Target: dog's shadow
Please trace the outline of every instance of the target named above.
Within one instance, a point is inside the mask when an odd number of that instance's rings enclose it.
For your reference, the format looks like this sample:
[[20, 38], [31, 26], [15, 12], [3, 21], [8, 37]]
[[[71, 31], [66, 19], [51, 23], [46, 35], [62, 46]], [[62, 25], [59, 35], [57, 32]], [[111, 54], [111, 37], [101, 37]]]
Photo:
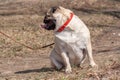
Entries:
[[55, 71], [55, 70], [51, 68], [46, 68], [48, 67], [44, 68], [44, 67], [40, 69], [31, 69], [20, 71], [15, 72], [15, 74], [24, 74], [37, 72], [39, 73], [40, 72], [51, 72]]

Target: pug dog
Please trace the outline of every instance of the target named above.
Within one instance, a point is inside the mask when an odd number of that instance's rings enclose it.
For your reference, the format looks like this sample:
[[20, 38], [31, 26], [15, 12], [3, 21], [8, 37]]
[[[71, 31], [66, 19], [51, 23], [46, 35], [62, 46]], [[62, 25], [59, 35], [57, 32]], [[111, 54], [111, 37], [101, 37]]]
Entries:
[[93, 58], [92, 53], [92, 49], [91, 45], [90, 34], [89, 30], [85, 24], [70, 10], [62, 7], [60, 6], [56, 7], [53, 7], [49, 9], [44, 18], [44, 24], [41, 25], [41, 27], [47, 30], [54, 30], [55, 40], [54, 39], [55, 45], [52, 51], [51, 50], [50, 59], [53, 67], [59, 70], [63, 68], [65, 68], [65, 72], [68, 73], [72, 72], [72, 70], [71, 66], [73, 65], [80, 66], [80, 64], [84, 62], [86, 55], [88, 56], [88, 59], [91, 67], [95, 67], [97, 66]]

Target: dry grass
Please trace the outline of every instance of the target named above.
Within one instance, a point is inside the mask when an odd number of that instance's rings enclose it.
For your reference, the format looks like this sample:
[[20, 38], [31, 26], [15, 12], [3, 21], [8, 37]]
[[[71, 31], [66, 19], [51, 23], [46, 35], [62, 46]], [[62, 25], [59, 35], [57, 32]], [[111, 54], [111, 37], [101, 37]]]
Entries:
[[[39, 25], [42, 21], [40, 21], [44, 18], [43, 17], [36, 15], [26, 15], [22, 16], [17, 15], [17, 16], [1, 17], [0, 22], [1, 20], [1, 31], [15, 39], [17, 41], [25, 44], [35, 49], [39, 48], [45, 45], [49, 44], [53, 42], [53, 37], [51, 33], [52, 32], [48, 32], [40, 28]], [[3, 53], [4, 57], [6, 55], [12, 54], [12, 55], [18, 52], [18, 53], [22, 53], [20, 52], [25, 53], [23, 52], [27, 50], [26, 49], [25, 47], [17, 43], [16, 43], [10, 39], [6, 37], [5, 36], [0, 34], [1, 38], [0, 36], [0, 41], [2, 42], [0, 42], [2, 49], [1, 49], [2, 53], [1, 51], [1, 57]], [[4, 47], [5, 50], [3, 50]], [[25, 50], [23, 49], [25, 48]], [[47, 35], [49, 36], [46, 36]], [[51, 41], [48, 41], [49, 40]]]

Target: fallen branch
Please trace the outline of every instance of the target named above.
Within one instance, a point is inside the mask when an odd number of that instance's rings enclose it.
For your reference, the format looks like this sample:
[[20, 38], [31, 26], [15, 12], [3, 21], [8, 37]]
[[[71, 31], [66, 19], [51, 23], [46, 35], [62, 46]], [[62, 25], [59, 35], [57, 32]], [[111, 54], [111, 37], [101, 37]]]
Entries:
[[0, 34], [1, 34], [10, 39], [16, 43], [17, 43], [31, 50], [36, 50], [48, 47], [52, 45], [54, 45], [54, 43], [49, 44], [42, 47], [35, 49], [37, 48], [33, 48], [23, 43], [17, 41], [10, 36], [6, 34], [1, 31], [0, 30]]

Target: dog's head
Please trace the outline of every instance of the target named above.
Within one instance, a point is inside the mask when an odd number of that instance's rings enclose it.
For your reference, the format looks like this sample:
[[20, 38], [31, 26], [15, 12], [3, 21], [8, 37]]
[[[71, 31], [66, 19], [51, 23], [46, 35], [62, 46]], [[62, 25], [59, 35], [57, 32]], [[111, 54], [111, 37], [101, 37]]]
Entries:
[[56, 7], [53, 7], [49, 9], [45, 16], [43, 21], [44, 25], [41, 25], [43, 29], [44, 28], [47, 30], [56, 30], [54, 29], [58, 30], [61, 25], [63, 25], [63, 21], [64, 22], [70, 17], [70, 13], [71, 13], [73, 12], [68, 9], [66, 9], [60, 6]]
[[45, 16], [43, 21], [44, 25], [41, 25], [43, 29], [44, 28], [47, 30], [54, 30], [56, 26], [56, 20], [53, 16], [53, 15], [57, 9], [59, 7], [53, 7], [49, 9]]

